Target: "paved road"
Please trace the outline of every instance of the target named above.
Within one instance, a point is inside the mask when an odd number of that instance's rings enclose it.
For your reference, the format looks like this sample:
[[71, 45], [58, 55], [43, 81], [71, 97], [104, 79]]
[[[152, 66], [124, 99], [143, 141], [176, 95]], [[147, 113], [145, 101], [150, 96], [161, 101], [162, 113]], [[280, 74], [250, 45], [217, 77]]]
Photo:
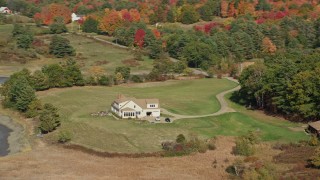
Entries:
[[[224, 96], [229, 93], [232, 92], [236, 91], [240, 89], [240, 85], [238, 85], [238, 86], [232, 89], [225, 91], [222, 92], [216, 95], [217, 98], [220, 104], [220, 110], [216, 112], [211, 114], [201, 115], [182, 115], [173, 113], [163, 108], [161, 109], [161, 113], [172, 116], [174, 117], [169, 119], [173, 120], [171, 121], [181, 119], [198, 118], [205, 117], [216, 116], [227, 113], [232, 112], [236, 112], [235, 110], [228, 106], [228, 104], [225, 99]], [[232, 78], [227, 77], [226, 79], [238, 83], [238, 81]]]

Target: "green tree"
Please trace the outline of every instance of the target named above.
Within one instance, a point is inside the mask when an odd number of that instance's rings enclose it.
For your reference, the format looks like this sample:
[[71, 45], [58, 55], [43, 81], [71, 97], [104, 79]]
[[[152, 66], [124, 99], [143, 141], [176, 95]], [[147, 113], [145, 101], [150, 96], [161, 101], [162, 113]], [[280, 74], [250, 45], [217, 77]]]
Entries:
[[36, 99], [32, 101], [28, 106], [28, 110], [26, 112], [26, 117], [31, 118], [38, 116], [41, 111], [43, 108], [43, 106], [40, 100]]
[[240, 31], [232, 34], [231, 39], [232, 37], [234, 45], [233, 43], [232, 51], [237, 59], [238, 63], [240, 60], [240, 62], [244, 60], [244, 58], [249, 59], [253, 57], [254, 47], [254, 45], [251, 36], [246, 33], [242, 31]]
[[28, 49], [32, 43], [33, 41], [33, 36], [32, 36], [29, 34], [21, 34], [17, 36], [17, 44], [18, 48]]
[[83, 86], [85, 83], [83, 76], [80, 69], [76, 63], [76, 61], [70, 59], [63, 65], [64, 71], [64, 77], [67, 83], [71, 85], [71, 86], [75, 85], [79, 86]]
[[31, 78], [32, 83], [35, 90], [39, 91], [49, 89], [49, 82], [48, 78], [42, 71], [38, 70], [36, 70], [33, 74]]
[[59, 34], [63, 33], [68, 32], [68, 30], [65, 24], [63, 23], [56, 22], [52, 23], [49, 27], [49, 30], [51, 34]]
[[62, 67], [58, 64], [53, 64], [45, 66], [42, 68], [42, 72], [48, 77], [48, 83], [51, 88], [56, 87], [64, 87], [66, 86], [65, 81], [64, 71]]
[[13, 81], [10, 87], [8, 95], [8, 99], [15, 109], [24, 112], [28, 109], [28, 105], [36, 98], [34, 89], [31, 87], [28, 81], [25, 77], [19, 77]]
[[82, 26], [82, 28], [83, 32], [92, 33], [98, 33], [98, 26], [99, 22], [96, 20], [90, 17], [89, 18], [85, 20]]
[[62, 58], [66, 56], [73, 56], [75, 55], [75, 51], [73, 47], [70, 45], [70, 41], [67, 39], [56, 35], [52, 37], [51, 42], [49, 48], [49, 53], [52, 54], [58, 58]]
[[215, 15], [216, 16], [220, 16], [220, 0], [208, 0], [201, 8], [200, 6], [199, 13], [202, 20], [209, 21], [213, 19], [211, 18]]
[[47, 133], [52, 131], [56, 129], [60, 124], [60, 119], [57, 108], [55, 107], [51, 104], [45, 103], [42, 112], [41, 112], [39, 117], [40, 123], [40, 127], [39, 125], [40, 130], [44, 133]]
[[196, 22], [200, 19], [200, 15], [199, 14], [194, 7], [195, 6], [188, 5], [184, 5], [181, 10], [181, 22], [184, 24], [191, 24]]
[[212, 55], [215, 53], [213, 47], [207, 44], [200, 42], [192, 42], [188, 44], [187, 45], [183, 50], [182, 55], [186, 60], [188, 64], [189, 67], [194, 67], [198, 68], [199, 67], [204, 67], [206, 70], [212, 63], [212, 59], [213, 59]]

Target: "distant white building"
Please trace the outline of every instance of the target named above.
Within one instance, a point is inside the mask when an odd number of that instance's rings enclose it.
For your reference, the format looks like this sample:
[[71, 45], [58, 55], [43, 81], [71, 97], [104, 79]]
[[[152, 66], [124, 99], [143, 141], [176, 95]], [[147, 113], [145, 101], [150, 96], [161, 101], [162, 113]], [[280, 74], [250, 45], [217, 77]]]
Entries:
[[157, 99], [144, 99], [128, 98], [122, 95], [119, 95], [115, 101], [111, 104], [111, 111], [118, 115], [119, 117], [124, 118], [142, 118], [148, 116], [156, 117], [160, 117], [160, 109], [159, 100]]
[[0, 13], [5, 14], [10, 14], [13, 12], [7, 7], [0, 7]]
[[74, 13], [72, 13], [71, 16], [72, 22], [81, 20], [85, 17], [82, 15], [78, 15]]

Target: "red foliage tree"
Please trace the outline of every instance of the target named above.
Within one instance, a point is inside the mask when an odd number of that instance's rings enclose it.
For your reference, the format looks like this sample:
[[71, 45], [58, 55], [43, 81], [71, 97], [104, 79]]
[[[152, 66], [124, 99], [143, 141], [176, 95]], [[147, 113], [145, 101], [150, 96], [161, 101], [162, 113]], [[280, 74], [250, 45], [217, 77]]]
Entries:
[[144, 44], [144, 38], [146, 34], [144, 30], [142, 29], [138, 29], [136, 32], [134, 40], [135, 44], [139, 47], [142, 48]]

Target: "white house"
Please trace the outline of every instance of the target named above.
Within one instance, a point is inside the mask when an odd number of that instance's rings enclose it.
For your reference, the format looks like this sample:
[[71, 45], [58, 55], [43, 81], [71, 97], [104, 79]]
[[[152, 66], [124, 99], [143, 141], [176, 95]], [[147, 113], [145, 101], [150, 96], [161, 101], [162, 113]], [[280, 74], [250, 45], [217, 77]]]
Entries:
[[11, 14], [12, 11], [7, 7], [0, 7], [0, 13], [5, 14]]
[[157, 99], [143, 99], [129, 98], [122, 95], [119, 95], [116, 100], [115, 99], [111, 105], [111, 111], [118, 115], [119, 117], [124, 118], [142, 118], [148, 116], [156, 117], [160, 117], [160, 109], [159, 100]]

